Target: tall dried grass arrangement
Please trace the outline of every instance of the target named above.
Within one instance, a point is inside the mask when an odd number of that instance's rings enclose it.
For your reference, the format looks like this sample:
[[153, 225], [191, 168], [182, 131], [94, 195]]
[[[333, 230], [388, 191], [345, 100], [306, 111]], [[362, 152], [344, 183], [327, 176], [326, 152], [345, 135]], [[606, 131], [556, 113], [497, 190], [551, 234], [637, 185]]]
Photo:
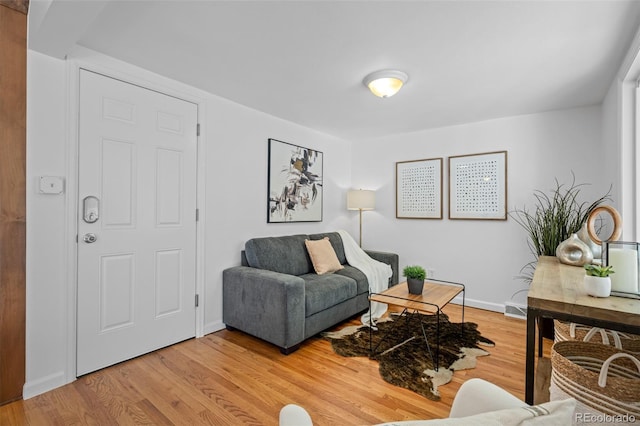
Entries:
[[579, 201], [580, 190], [587, 184], [576, 184], [575, 176], [572, 172], [572, 181], [570, 185], [560, 184], [556, 177], [555, 186], [549, 194], [539, 190], [534, 191], [534, 196], [536, 200], [534, 207], [530, 209], [525, 206], [521, 209], [514, 210], [508, 213], [528, 234], [528, 245], [535, 259], [522, 268], [520, 278], [526, 281], [530, 281], [532, 277], [538, 257], [543, 255], [554, 256], [557, 246], [572, 234], [577, 233], [586, 221], [590, 213], [597, 207], [607, 201], [611, 201], [611, 187], [607, 193], [591, 203], [584, 201]]

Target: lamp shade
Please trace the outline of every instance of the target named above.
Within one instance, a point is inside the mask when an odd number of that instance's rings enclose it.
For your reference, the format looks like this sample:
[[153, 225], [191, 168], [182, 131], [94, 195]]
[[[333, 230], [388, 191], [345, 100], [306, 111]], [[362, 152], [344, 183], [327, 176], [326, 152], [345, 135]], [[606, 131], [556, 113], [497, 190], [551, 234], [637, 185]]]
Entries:
[[373, 94], [379, 97], [386, 98], [393, 96], [399, 91], [408, 78], [407, 74], [401, 71], [395, 70], [382, 70], [371, 73], [364, 78], [363, 82], [370, 90]]
[[350, 190], [347, 194], [347, 210], [375, 210], [375, 191], [369, 190]]

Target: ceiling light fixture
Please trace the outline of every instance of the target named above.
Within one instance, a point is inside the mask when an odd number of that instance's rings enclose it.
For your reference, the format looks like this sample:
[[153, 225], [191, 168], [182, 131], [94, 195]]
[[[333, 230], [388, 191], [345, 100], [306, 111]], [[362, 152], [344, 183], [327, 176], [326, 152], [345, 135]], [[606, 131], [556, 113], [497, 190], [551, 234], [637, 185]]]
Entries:
[[402, 71], [394, 70], [379, 70], [368, 75], [364, 78], [363, 82], [371, 91], [375, 95], [379, 97], [386, 98], [390, 97], [396, 94], [408, 79], [408, 75]]

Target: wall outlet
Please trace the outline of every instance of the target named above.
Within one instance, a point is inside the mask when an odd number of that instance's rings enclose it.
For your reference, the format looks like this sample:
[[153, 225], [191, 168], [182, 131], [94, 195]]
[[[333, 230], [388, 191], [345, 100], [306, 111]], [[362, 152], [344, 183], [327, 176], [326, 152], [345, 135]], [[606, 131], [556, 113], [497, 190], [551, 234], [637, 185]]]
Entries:
[[427, 278], [435, 278], [435, 274], [437, 272], [433, 269], [429, 268], [425, 268], [427, 273]]

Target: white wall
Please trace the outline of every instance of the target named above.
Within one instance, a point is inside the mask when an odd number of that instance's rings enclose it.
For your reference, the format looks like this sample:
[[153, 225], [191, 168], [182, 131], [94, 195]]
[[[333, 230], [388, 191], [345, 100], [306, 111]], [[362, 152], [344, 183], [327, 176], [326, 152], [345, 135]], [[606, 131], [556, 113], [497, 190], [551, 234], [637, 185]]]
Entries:
[[[448, 175], [447, 156], [508, 150], [508, 210], [534, 205], [533, 191], [537, 189], [547, 192], [555, 186], [554, 178], [569, 185], [574, 171], [577, 183], [591, 183], [581, 191], [585, 199], [590, 200], [607, 192], [611, 183], [610, 179], [603, 179], [603, 173], [596, 160], [602, 156], [601, 135], [601, 107], [595, 106], [583, 108], [506, 118], [358, 142], [353, 145], [354, 159], [353, 170], [354, 186], [377, 190], [377, 209], [364, 214], [364, 246], [397, 252], [400, 256], [401, 268], [408, 264], [420, 264], [435, 271], [435, 278], [462, 282], [467, 285], [467, 302], [472, 305], [501, 311], [503, 302], [510, 300], [515, 293], [528, 287], [516, 278], [520, 273], [520, 268], [532, 259], [527, 246], [525, 232], [511, 217], [506, 221], [448, 220]], [[395, 219], [395, 161], [444, 157], [444, 220]], [[513, 299], [520, 302], [526, 301], [526, 293], [522, 292]]]
[[[363, 247], [400, 253], [401, 266], [418, 263], [435, 270], [436, 277], [467, 283], [470, 304], [501, 311], [502, 303], [527, 286], [515, 279], [521, 266], [530, 260], [524, 231], [513, 221], [451, 221], [447, 219], [447, 201], [445, 197], [445, 220], [400, 220], [395, 218], [395, 161], [440, 157], [445, 157], [445, 196], [447, 179], [446, 156], [501, 150], [508, 150], [508, 209], [533, 204], [532, 192], [536, 189], [548, 190], [554, 186], [554, 177], [568, 184], [573, 169], [579, 182], [592, 182], [583, 192], [587, 199], [605, 193], [612, 180], [593, 160], [603, 155], [602, 134], [602, 112], [599, 106], [508, 118], [365, 141], [354, 144], [278, 119], [209, 94], [200, 94], [204, 99], [203, 141], [205, 200], [200, 201], [203, 210], [205, 333], [221, 328], [221, 290], [223, 269], [239, 264], [239, 251], [250, 237], [326, 231], [344, 228], [357, 235], [357, 213], [346, 211], [345, 192], [349, 188], [377, 189], [377, 210], [364, 213]], [[74, 207], [69, 208], [73, 187], [64, 195], [41, 195], [36, 190], [37, 177], [42, 175], [67, 176], [69, 153], [69, 119], [66, 115], [68, 96], [66, 63], [29, 50], [28, 57], [27, 219], [27, 378], [24, 395], [29, 398], [73, 379], [72, 349], [75, 336], [69, 325], [75, 307], [69, 289], [73, 287], [73, 271], [67, 270], [65, 252], [71, 230], [65, 228], [75, 213]], [[269, 137], [318, 149], [324, 152], [324, 221], [318, 223], [266, 224], [267, 141]], [[143, 71], [122, 65], [135, 74]], [[521, 292], [515, 300], [523, 301], [526, 294]]]
[[620, 104], [620, 97], [621, 83], [616, 79], [612, 84], [602, 104], [602, 139], [607, 148], [603, 153], [603, 169], [606, 179], [616, 182], [615, 189], [613, 196], [616, 201], [614, 206], [618, 211], [622, 212], [622, 207], [624, 203], [621, 203], [623, 189], [622, 184], [622, 174], [620, 168], [622, 152], [621, 145], [621, 131], [619, 123], [621, 122], [620, 112], [619, 108]]
[[637, 191], [640, 175], [637, 170], [637, 165], [640, 160], [640, 152], [637, 141], [638, 125], [638, 82], [640, 78], [640, 29], [635, 37], [619, 70], [611, 85], [603, 103], [603, 144], [606, 148], [604, 155], [604, 165], [607, 175], [616, 181], [616, 198], [618, 202], [615, 206], [618, 210], [622, 217], [623, 231], [620, 240], [627, 241], [640, 241], [640, 198]]
[[608, 177], [616, 182], [616, 207], [622, 218], [622, 241], [638, 241], [637, 213], [636, 166], [637, 162], [636, 151], [636, 90], [635, 78], [629, 81], [614, 80], [603, 103], [603, 144], [606, 148], [603, 153], [603, 167]]
[[[346, 211], [346, 189], [351, 179], [351, 149], [349, 143], [241, 106], [221, 98], [186, 88], [204, 98], [205, 117], [202, 123], [203, 133], [201, 144], [204, 168], [205, 200], [199, 200], [204, 228], [200, 235], [204, 240], [204, 332], [210, 332], [222, 328], [221, 293], [223, 269], [239, 264], [240, 251], [248, 237], [327, 231], [341, 228], [356, 229], [353, 213]], [[37, 192], [37, 177], [43, 175], [61, 176], [73, 182], [76, 178], [65, 175], [69, 169], [72, 134], [66, 112], [69, 93], [66, 62], [32, 51], [28, 51], [27, 174], [27, 346], [25, 399], [73, 380], [75, 373], [73, 365], [74, 332], [72, 327], [75, 307], [73, 299], [73, 272], [66, 267], [71, 263], [66, 255], [73, 229], [67, 229], [75, 216], [74, 188], [67, 188], [64, 195], [44, 195]], [[324, 155], [324, 213], [322, 223], [266, 224], [267, 138], [273, 138], [321, 150]], [[182, 85], [115, 61], [105, 61], [120, 71], [154, 81], [159, 81], [179, 91]], [[89, 51], [82, 60], [106, 62]]]
[[[351, 178], [351, 150], [350, 143], [289, 123], [216, 97], [210, 97], [207, 107], [208, 114], [206, 133], [207, 144], [206, 149], [207, 162], [206, 179], [206, 259], [211, 262], [206, 271], [206, 299], [207, 307], [205, 325], [207, 331], [222, 327], [222, 269], [240, 264], [240, 252], [244, 247], [244, 242], [253, 237], [322, 232], [340, 229], [355, 229], [352, 212], [346, 211], [346, 190]], [[323, 222], [268, 224], [266, 220], [268, 137], [323, 151], [324, 186], [323, 191]]]
[[65, 195], [42, 195], [37, 191], [38, 175], [64, 176], [66, 169], [66, 72], [62, 61], [29, 51], [27, 67], [27, 187], [26, 191], [27, 213], [27, 247], [26, 270], [27, 283], [26, 342], [26, 374], [25, 397], [66, 383], [67, 344], [70, 337], [66, 331], [69, 309], [75, 308], [68, 305], [66, 258], [66, 216]]

